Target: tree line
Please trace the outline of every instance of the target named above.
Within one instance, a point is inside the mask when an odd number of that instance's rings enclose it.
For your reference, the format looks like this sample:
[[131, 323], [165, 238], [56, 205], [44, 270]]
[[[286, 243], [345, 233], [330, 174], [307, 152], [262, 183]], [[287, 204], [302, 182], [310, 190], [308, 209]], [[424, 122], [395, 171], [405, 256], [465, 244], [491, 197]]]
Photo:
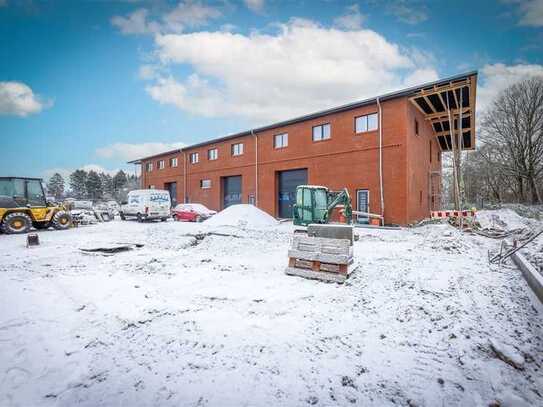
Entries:
[[74, 170], [69, 176], [67, 183], [69, 187], [69, 191], [66, 187], [66, 181], [60, 173], [55, 173], [49, 180], [46, 187], [49, 194], [54, 196], [58, 200], [68, 197], [72, 197], [78, 199], [87, 199], [95, 201], [107, 199], [115, 200], [119, 202], [125, 200], [128, 191], [139, 188], [139, 178], [134, 175], [128, 175], [123, 170], [119, 170], [113, 177], [109, 174], [95, 171], [94, 170], [86, 171], [82, 169]]
[[[486, 203], [499, 204], [506, 203], [543, 204], [543, 76], [524, 80], [505, 89], [493, 100], [489, 108], [482, 113], [477, 130], [478, 142], [476, 150], [464, 153], [461, 170], [463, 200], [465, 205], [474, 205], [480, 207]], [[451, 188], [451, 175], [444, 172], [444, 200], [450, 202]]]

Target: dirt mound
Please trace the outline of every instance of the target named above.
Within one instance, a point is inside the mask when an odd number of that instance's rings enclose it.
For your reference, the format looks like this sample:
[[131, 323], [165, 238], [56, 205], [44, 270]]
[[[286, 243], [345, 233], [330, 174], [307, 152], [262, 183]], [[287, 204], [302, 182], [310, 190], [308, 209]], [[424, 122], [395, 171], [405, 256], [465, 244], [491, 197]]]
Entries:
[[482, 228], [488, 228], [509, 230], [523, 228], [527, 226], [528, 220], [519, 215], [514, 211], [510, 209], [498, 209], [496, 210], [482, 210], [477, 213], [476, 218]]
[[204, 222], [205, 225], [212, 226], [232, 226], [249, 229], [262, 227], [273, 226], [278, 224], [277, 220], [263, 211], [252, 205], [246, 204], [240, 204], [231, 206], [225, 209]]

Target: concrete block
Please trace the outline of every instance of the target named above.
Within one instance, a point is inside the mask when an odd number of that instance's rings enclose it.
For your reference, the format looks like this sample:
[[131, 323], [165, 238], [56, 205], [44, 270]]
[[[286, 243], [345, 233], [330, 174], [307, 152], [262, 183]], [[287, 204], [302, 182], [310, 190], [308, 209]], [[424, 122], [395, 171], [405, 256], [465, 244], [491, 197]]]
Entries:
[[521, 271], [525, 279], [530, 287], [541, 303], [543, 303], [543, 277], [527, 259], [518, 251], [511, 255], [514, 262]]
[[312, 251], [305, 251], [292, 249], [288, 251], [288, 257], [306, 260], [323, 262], [323, 263], [346, 264], [352, 263], [353, 259], [352, 252], [345, 254], [330, 254]]
[[307, 228], [307, 232], [308, 236], [313, 237], [319, 237], [333, 239], [345, 239], [349, 240], [351, 247], [353, 243], [353, 225], [333, 224], [310, 224]]
[[291, 248], [297, 250], [312, 252], [319, 252], [329, 254], [349, 254], [352, 250], [349, 240], [345, 239], [324, 238], [299, 235], [293, 237]]

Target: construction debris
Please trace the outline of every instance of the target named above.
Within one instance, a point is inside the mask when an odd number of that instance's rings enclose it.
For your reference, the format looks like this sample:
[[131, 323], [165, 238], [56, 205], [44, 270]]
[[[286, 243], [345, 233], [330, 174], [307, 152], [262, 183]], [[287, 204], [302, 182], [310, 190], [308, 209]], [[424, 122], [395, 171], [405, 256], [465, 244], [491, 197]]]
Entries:
[[140, 248], [144, 246], [143, 244], [135, 243], [130, 243], [128, 244], [122, 244], [114, 245], [106, 247], [90, 248], [80, 248], [81, 251], [85, 253], [98, 253], [104, 255], [111, 255], [116, 254], [121, 252], [130, 251], [136, 248]]
[[26, 247], [39, 246], [40, 244], [39, 237], [37, 233], [31, 233], [27, 234], [27, 240]]
[[494, 339], [489, 340], [490, 347], [495, 354], [499, 359], [515, 368], [520, 370], [524, 369], [524, 365], [525, 361], [524, 357], [513, 347], [502, 343]]
[[520, 238], [514, 241], [512, 246], [507, 245], [505, 241], [502, 242], [499, 253], [491, 257], [489, 255], [489, 263], [501, 263], [515, 253], [533, 241], [539, 236], [543, 234], [543, 228], [538, 231], [531, 231]]

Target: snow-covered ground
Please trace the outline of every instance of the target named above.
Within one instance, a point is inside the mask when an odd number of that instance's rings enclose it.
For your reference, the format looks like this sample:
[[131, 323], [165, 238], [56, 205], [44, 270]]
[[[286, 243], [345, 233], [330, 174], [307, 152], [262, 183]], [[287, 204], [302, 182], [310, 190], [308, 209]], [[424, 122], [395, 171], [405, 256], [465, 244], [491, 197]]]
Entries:
[[[175, 222], [142, 224], [116, 221], [62, 232], [50, 231], [40, 232], [41, 247], [26, 249], [24, 236], [0, 236], [0, 406], [253, 406], [348, 405], [485, 406], [497, 401], [505, 405], [543, 405], [543, 312], [528, 294], [528, 288], [517, 269], [510, 265], [489, 266], [486, 251], [499, 247], [499, 241], [462, 234], [446, 224], [399, 230], [358, 230], [360, 237], [353, 250], [360, 269], [343, 285], [329, 284], [283, 275], [292, 225], [284, 224], [252, 230]], [[114, 243], [144, 243], [145, 247], [109, 256], [83, 253], [79, 250]], [[236, 235], [228, 236], [197, 234], [210, 231]]]

